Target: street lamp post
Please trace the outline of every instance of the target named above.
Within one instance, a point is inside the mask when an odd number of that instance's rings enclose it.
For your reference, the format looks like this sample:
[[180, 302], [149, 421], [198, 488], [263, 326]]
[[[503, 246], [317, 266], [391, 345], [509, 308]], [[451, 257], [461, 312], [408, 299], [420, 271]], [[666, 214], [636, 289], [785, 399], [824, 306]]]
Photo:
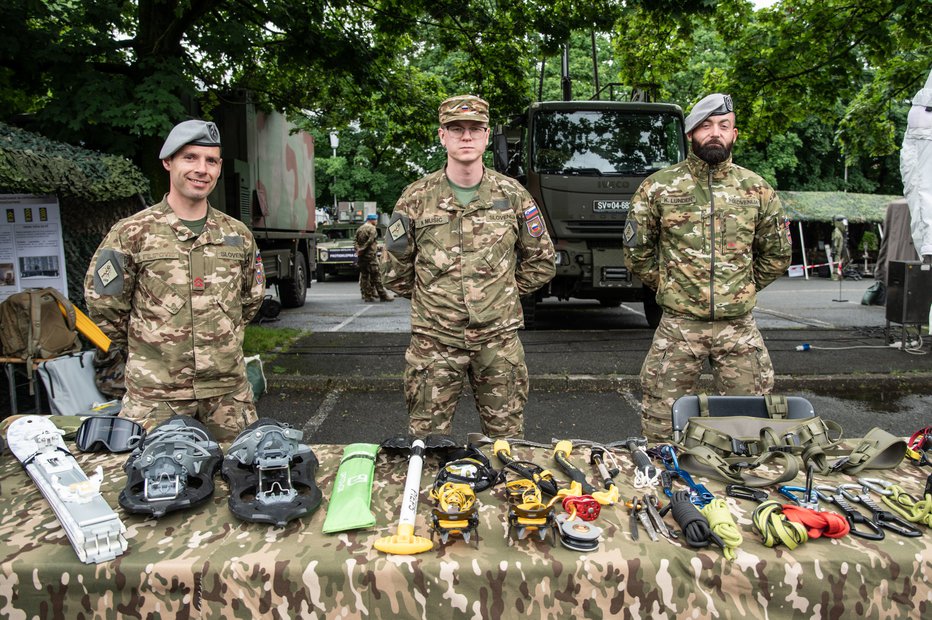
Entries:
[[[333, 157], [335, 160], [336, 154], [336, 150], [339, 145], [338, 131], [331, 131], [329, 134], [330, 145], [333, 151]], [[337, 208], [337, 199], [335, 190], [336, 182], [336, 171], [334, 170], [333, 190], [334, 208], [334, 217], [338, 217]]]

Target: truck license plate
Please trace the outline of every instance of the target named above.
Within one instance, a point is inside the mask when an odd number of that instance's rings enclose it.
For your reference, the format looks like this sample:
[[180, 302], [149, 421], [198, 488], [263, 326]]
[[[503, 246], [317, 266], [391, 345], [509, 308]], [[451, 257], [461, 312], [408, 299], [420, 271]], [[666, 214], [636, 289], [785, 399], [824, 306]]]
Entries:
[[597, 212], [612, 211], [625, 212], [629, 210], [630, 206], [630, 201], [626, 200], [593, 200], [593, 210]]

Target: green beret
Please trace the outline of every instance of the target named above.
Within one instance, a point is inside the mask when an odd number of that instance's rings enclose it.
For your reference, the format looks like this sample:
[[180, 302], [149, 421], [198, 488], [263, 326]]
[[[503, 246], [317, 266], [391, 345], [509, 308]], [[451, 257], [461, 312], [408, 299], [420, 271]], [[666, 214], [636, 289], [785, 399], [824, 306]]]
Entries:
[[733, 103], [730, 95], [717, 93], [706, 96], [697, 103], [685, 120], [685, 133], [688, 134], [694, 130], [697, 126], [711, 116], [724, 115], [733, 112]]
[[164, 143], [158, 158], [162, 160], [171, 158], [176, 152], [184, 146], [190, 144], [201, 146], [221, 146], [219, 130], [213, 122], [198, 120], [190, 120], [179, 123], [171, 130]]
[[482, 122], [489, 123], [489, 104], [479, 97], [472, 95], [462, 95], [449, 98], [442, 102], [439, 108], [439, 121], [442, 126], [452, 122], [462, 120]]

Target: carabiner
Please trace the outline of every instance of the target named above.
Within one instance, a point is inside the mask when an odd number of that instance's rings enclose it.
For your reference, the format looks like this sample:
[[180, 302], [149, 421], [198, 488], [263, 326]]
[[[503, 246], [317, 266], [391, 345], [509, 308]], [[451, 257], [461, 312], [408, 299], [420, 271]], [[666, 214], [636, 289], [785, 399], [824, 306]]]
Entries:
[[730, 484], [726, 486], [726, 495], [740, 499], [749, 499], [761, 503], [767, 500], [769, 495], [766, 491], [749, 487], [742, 485]]
[[[819, 506], [819, 496], [816, 490], [810, 489], [808, 496], [806, 496], [807, 490], [805, 487], [797, 486], [783, 485], [777, 488], [777, 492], [796, 504], [801, 507], [813, 510], [818, 510]], [[801, 497], [793, 494], [795, 493], [802, 493]]]
[[[869, 487], [859, 484], [846, 484], [838, 486], [839, 490], [846, 499], [862, 504], [872, 512], [871, 518], [876, 525], [905, 537], [917, 537], [922, 536], [922, 532], [911, 524], [893, 513], [886, 510], [873, 501], [868, 492]], [[861, 489], [860, 493], [856, 495], [849, 494], [848, 490], [853, 488]]]
[[[814, 487], [820, 498], [835, 504], [841, 510], [849, 525], [851, 534], [869, 540], [883, 540], [885, 536], [884, 532], [874, 520], [868, 518], [849, 503], [846, 496], [840, 487], [833, 487], [825, 485]], [[865, 525], [869, 531], [857, 528], [858, 523]]]

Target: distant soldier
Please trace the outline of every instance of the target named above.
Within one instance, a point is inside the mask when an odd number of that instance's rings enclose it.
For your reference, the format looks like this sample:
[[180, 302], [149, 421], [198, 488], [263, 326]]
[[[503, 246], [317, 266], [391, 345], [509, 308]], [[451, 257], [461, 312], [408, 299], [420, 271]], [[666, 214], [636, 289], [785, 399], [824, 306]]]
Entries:
[[834, 268], [831, 275], [832, 279], [837, 280], [851, 261], [850, 251], [848, 245], [848, 220], [843, 216], [836, 216], [834, 219], [834, 226], [831, 243], [832, 253], [832, 259], [834, 262]]
[[484, 433], [492, 437], [510, 437], [523, 435], [523, 411], [528, 395], [528, 375], [522, 346], [516, 332], [524, 322], [519, 298], [545, 285], [555, 275], [554, 249], [538, 207], [524, 188], [516, 181], [486, 168], [481, 160], [488, 143], [489, 117], [487, 101], [467, 94], [445, 100], [439, 107], [439, 140], [448, 153], [446, 167], [408, 186], [394, 208], [381, 261], [384, 286], [411, 300], [411, 341], [406, 353], [404, 381], [410, 432], [417, 436], [450, 433], [454, 411], [467, 377], [471, 384]]
[[159, 156], [171, 182], [169, 192], [159, 203], [115, 224], [98, 248], [85, 278], [85, 295], [91, 317], [117, 346], [127, 351], [122, 415], [151, 427], [175, 414], [190, 415], [207, 424], [220, 440], [230, 440], [257, 417], [246, 375], [242, 346], [245, 326], [260, 308], [264, 293], [264, 275], [260, 256], [252, 234], [243, 223], [209, 206], [207, 199], [220, 174], [222, 164], [219, 131], [213, 123], [195, 120], [180, 123], [170, 131]]
[[386, 302], [393, 301], [393, 297], [386, 292], [382, 284], [379, 270], [377, 241], [378, 237], [376, 223], [378, 216], [373, 213], [367, 215], [364, 223], [356, 230], [354, 246], [358, 260], [358, 266], [360, 274], [359, 284], [362, 298], [364, 302], [372, 302], [379, 300]]
[[692, 151], [686, 160], [658, 172], [645, 179], [635, 193], [624, 232], [625, 256], [634, 273], [655, 292], [664, 312], [641, 370], [643, 433], [655, 441], [670, 441], [672, 431], [671, 408], [677, 397], [694, 392], [705, 360], [709, 359], [718, 394], [767, 394], [773, 389], [774, 373], [769, 355], [751, 312], [756, 304], [756, 293], [780, 276], [790, 263], [791, 252], [789, 225], [775, 191], [760, 176], [731, 162], [732, 147], [738, 135], [730, 95], [712, 94], [698, 102], [685, 121]]

